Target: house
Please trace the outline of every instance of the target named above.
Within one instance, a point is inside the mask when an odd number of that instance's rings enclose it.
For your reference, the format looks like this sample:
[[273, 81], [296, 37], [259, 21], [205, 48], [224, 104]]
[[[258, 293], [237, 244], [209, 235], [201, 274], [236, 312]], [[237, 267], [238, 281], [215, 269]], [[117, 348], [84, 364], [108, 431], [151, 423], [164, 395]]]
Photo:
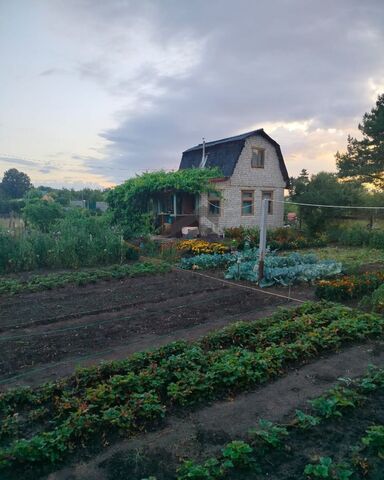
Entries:
[[183, 152], [179, 169], [218, 167], [223, 176], [211, 180], [214, 192], [196, 195], [178, 190], [169, 189], [152, 198], [152, 210], [156, 217], [156, 224], [162, 233], [171, 236], [180, 236], [183, 228], [189, 226], [197, 227], [203, 236], [210, 233], [222, 234], [225, 228], [242, 226], [249, 227], [259, 226], [263, 199], [269, 199], [267, 225], [272, 228], [282, 226], [284, 217], [284, 189], [289, 187], [289, 178], [279, 144], [268, 135], [261, 128], [244, 134], [198, 145]]
[[188, 212], [196, 214], [198, 225], [202, 234], [212, 231], [220, 235], [225, 228], [241, 226], [254, 227], [259, 225], [263, 198], [274, 200], [279, 202], [270, 202], [268, 206], [268, 227], [278, 227], [283, 225], [284, 211], [284, 200], [284, 189], [289, 186], [289, 178], [282, 153], [279, 144], [268, 135], [261, 128], [247, 133], [198, 145], [183, 152], [179, 169], [213, 167], [219, 167], [223, 174], [222, 178], [213, 179], [214, 186], [221, 194], [202, 194], [196, 201], [193, 210], [190, 198], [188, 202]]

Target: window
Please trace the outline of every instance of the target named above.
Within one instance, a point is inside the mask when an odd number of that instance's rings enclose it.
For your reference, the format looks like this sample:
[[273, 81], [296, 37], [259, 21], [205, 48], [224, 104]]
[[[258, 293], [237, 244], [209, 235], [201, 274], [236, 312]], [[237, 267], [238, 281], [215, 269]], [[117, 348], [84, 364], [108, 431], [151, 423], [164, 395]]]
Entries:
[[220, 197], [219, 195], [214, 193], [210, 193], [208, 196], [208, 213], [211, 215], [220, 215], [220, 207], [221, 209], [220, 201]]
[[264, 166], [265, 150], [260, 148], [252, 148], [252, 152], [251, 165], [252, 168], [264, 168]]
[[273, 214], [273, 202], [272, 204], [273, 196], [273, 192], [271, 191], [262, 191], [262, 201], [265, 199], [271, 200], [268, 203], [268, 214]]
[[253, 215], [254, 199], [254, 192], [252, 191], [242, 191], [241, 194], [241, 215], [245, 216], [246, 215]]

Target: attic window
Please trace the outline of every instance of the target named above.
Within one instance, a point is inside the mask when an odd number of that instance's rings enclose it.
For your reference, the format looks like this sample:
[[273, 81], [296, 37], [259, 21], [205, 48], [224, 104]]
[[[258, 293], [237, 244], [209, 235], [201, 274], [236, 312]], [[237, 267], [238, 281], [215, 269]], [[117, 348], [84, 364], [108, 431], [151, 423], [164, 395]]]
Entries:
[[265, 150], [261, 148], [252, 148], [252, 152], [251, 165], [252, 168], [264, 168], [264, 166]]

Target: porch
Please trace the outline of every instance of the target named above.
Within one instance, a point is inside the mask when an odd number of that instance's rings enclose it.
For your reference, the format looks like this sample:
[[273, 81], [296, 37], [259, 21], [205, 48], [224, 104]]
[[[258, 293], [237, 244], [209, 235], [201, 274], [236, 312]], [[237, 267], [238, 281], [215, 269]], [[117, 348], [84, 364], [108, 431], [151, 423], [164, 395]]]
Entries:
[[170, 237], [181, 237], [182, 228], [190, 226], [199, 227], [199, 219], [198, 215], [199, 203], [199, 199], [198, 195], [177, 191], [165, 191], [153, 198], [153, 209], [156, 216], [155, 224], [159, 229], [161, 234]]

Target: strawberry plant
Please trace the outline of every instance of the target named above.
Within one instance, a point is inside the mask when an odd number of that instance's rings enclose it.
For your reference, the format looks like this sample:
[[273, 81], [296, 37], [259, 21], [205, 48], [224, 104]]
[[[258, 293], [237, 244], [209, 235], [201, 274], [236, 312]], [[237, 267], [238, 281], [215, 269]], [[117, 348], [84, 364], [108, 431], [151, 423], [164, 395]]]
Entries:
[[268, 446], [274, 448], [282, 447], [284, 438], [287, 437], [288, 433], [287, 429], [284, 427], [276, 425], [271, 422], [267, 420], [261, 419], [259, 422], [259, 427], [250, 430], [249, 433], [252, 438], [260, 439]]
[[365, 435], [361, 440], [363, 444], [369, 449], [375, 452], [378, 456], [380, 458], [384, 460], [384, 425], [375, 425], [368, 428]]
[[304, 412], [300, 410], [296, 410], [295, 412], [296, 418], [296, 423], [299, 427], [300, 428], [305, 429], [305, 430], [313, 427], [319, 424], [321, 420], [319, 417], [304, 413]]
[[305, 467], [304, 472], [309, 478], [314, 479], [346, 480], [348, 480], [353, 474], [353, 472], [348, 465], [338, 464], [334, 464], [330, 457], [320, 457], [316, 463], [309, 464]]

